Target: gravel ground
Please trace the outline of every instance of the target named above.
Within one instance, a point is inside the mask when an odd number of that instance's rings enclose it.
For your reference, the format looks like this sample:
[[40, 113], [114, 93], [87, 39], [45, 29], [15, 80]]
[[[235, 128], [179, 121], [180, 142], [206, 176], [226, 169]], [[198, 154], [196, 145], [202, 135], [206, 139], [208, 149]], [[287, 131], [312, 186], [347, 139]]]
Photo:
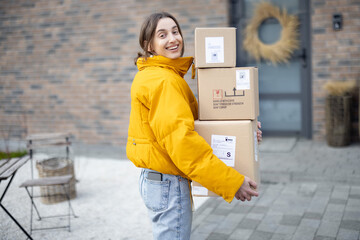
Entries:
[[[140, 169], [136, 168], [129, 160], [107, 159], [102, 159], [86, 157], [75, 157], [75, 169], [76, 177], [79, 181], [76, 186], [77, 197], [71, 202], [75, 212], [79, 217], [71, 219], [71, 233], [64, 229], [41, 231], [34, 231], [32, 235], [33, 239], [52, 240], [60, 239], [77, 240], [84, 239], [88, 240], [93, 239], [128, 239], [135, 240], [152, 239], [151, 230], [151, 224], [147, 217], [147, 211], [143, 203], [138, 190], [138, 177], [140, 173]], [[30, 222], [30, 200], [25, 190], [18, 187], [21, 183], [30, 177], [30, 161], [17, 172], [17, 173], [3, 201], [3, 205], [10, 211], [26, 230], [29, 230]], [[0, 220], [0, 225], [1, 239], [5, 240], [26, 239], [26, 237], [1, 209]], [[61, 211], [67, 211], [67, 202], [48, 205], [43, 204], [38, 200], [38, 204], [40, 212], [48, 215]], [[36, 227], [41, 227], [47, 224], [63, 225], [67, 223], [66, 219], [47, 219], [49, 220], [34, 221]], [[195, 205], [198, 209], [206, 199], [206, 198], [195, 198]], [[5, 181], [0, 184], [1, 193], [5, 189]]]

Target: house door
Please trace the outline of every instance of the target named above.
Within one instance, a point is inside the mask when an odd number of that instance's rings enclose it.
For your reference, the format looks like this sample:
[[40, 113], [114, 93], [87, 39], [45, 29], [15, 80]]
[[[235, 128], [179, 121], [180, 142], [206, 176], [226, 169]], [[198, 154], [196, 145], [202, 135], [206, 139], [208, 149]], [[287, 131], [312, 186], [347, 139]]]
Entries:
[[[253, 16], [253, 11], [257, 3], [261, 3], [261, 0], [240, 0], [236, 1], [231, 1], [231, 25], [237, 28], [237, 66], [257, 66], [259, 69], [259, 84], [260, 114], [259, 119], [262, 123], [262, 129], [265, 135], [290, 135], [311, 138], [312, 125], [311, 108], [311, 81], [310, 40], [309, 1], [297, 0], [273, 0], [268, 2], [277, 7], [287, 10], [287, 14], [296, 15], [300, 21], [299, 34], [300, 45], [298, 49], [294, 51], [291, 58], [288, 63], [273, 64], [269, 61], [263, 60], [259, 62], [255, 61], [251, 56], [243, 47], [244, 31]], [[279, 22], [274, 18], [268, 18], [258, 27], [258, 35], [260, 40], [266, 44], [271, 44], [277, 42], [281, 34], [282, 28]]]

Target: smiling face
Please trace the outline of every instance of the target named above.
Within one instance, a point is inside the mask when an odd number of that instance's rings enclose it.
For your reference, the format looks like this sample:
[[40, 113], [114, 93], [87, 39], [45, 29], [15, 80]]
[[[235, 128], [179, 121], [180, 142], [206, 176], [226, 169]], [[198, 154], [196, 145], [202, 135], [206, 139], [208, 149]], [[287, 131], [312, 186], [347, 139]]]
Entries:
[[171, 59], [175, 59], [181, 57], [182, 55], [183, 43], [183, 39], [180, 33], [177, 25], [173, 19], [169, 18], [163, 18], [159, 20], [156, 28], [153, 40], [149, 47], [149, 51], [156, 55], [160, 55]]

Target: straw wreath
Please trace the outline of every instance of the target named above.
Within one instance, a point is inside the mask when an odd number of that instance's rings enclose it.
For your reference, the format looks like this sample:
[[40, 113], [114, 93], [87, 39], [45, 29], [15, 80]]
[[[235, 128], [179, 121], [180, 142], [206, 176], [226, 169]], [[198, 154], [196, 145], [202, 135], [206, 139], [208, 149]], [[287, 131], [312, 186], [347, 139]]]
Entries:
[[[298, 32], [299, 21], [297, 17], [293, 15], [288, 15], [285, 9], [282, 11], [278, 8], [267, 2], [262, 2], [257, 5], [254, 12], [254, 15], [250, 22], [247, 26], [245, 30], [244, 48], [249, 52], [251, 56], [259, 62], [261, 58], [270, 61], [274, 64], [288, 62], [294, 50], [295, 50], [299, 47]], [[279, 40], [272, 44], [265, 44], [258, 38], [258, 28], [264, 20], [269, 18], [276, 18], [282, 26], [281, 36]]]

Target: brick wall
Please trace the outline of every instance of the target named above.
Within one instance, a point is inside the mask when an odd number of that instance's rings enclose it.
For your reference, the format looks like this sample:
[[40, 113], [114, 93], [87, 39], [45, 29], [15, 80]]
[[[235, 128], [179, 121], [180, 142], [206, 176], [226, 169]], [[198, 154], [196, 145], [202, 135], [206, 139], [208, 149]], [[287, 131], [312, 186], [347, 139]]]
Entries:
[[[139, 50], [138, 43], [138, 34], [141, 24], [146, 16], [156, 11], [168, 11], [177, 18], [182, 28], [186, 45], [186, 56], [193, 56], [193, 35], [195, 27], [205, 27], [228, 26], [228, 4], [226, 0], [200, 0], [196, 1], [188, 0], [175, 1], [157, 0], [148, 1], [136, 0], [120, 0], [95, 1], [60, 0], [54, 1], [43, 0], [37, 1], [3, 0], [0, 4], [0, 119], [2, 132], [16, 129], [16, 134], [34, 133], [68, 131], [74, 134], [76, 140], [82, 142], [122, 145], [126, 142], [128, 121], [130, 109], [130, 88], [133, 77], [137, 71], [132, 61]], [[196, 91], [195, 81], [190, 79], [191, 74], [187, 74], [186, 79], [195, 93]]]
[[[317, 140], [325, 140], [326, 133], [325, 130], [325, 100], [327, 93], [322, 87], [327, 81], [338, 80], [347, 81], [356, 80], [360, 86], [360, 0], [312, 0], [312, 65], [313, 113], [313, 138]], [[359, 120], [358, 116], [359, 89], [353, 91], [352, 126], [352, 140], [357, 141], [359, 132], [358, 128]], [[334, 13], [341, 13], [343, 17], [343, 29], [335, 32], [332, 28], [332, 18]]]
[[[38, 1], [2, 0], [0, 6], [0, 132], [11, 132], [18, 135], [29, 133], [68, 131], [73, 133], [77, 141], [88, 143], [99, 143], [121, 145], [126, 142], [128, 119], [130, 108], [130, 90], [131, 82], [137, 70], [133, 64], [133, 60], [138, 50], [138, 33], [142, 22], [147, 15], [156, 11], [167, 11], [176, 16], [182, 27], [186, 45], [185, 56], [193, 56], [193, 36], [195, 27], [207, 27], [228, 26], [228, 0], [183, 0], [179, 1], [159, 0], [146, 1], [136, 0], [78, 1], [74, 0]], [[360, 0], [312, 0], [311, 4], [312, 12], [312, 49], [313, 139], [325, 141], [325, 113], [324, 109], [326, 93], [322, 87], [325, 82], [332, 80], [360, 80]], [[358, 138], [358, 93], [354, 92], [353, 123], [352, 138]], [[344, 23], [343, 30], [338, 32], [332, 31], [332, 13], [342, 12]], [[196, 82], [187, 74], [185, 78], [196, 94]]]

